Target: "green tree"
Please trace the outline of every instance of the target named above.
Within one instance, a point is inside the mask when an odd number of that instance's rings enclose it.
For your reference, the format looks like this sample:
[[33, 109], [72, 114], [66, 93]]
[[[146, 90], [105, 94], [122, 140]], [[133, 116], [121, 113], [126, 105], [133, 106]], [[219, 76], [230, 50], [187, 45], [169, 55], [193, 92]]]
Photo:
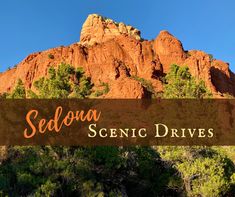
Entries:
[[102, 90], [100, 89], [97, 90], [92, 93], [91, 98], [94, 98], [99, 97], [103, 95], [105, 95], [110, 91], [109, 84], [107, 83], [102, 82], [99, 86], [99, 88], [102, 88]]
[[34, 82], [34, 86], [36, 89], [36, 93], [31, 90], [27, 91], [30, 98], [84, 98], [91, 94], [91, 90], [92, 86], [90, 79], [85, 76], [82, 68], [75, 69], [75, 68], [67, 64], [63, 63], [59, 65], [57, 71], [54, 67], [50, 67], [48, 73], [49, 77], [43, 77], [38, 80]]
[[185, 66], [181, 67], [175, 64], [171, 66], [170, 71], [166, 76], [165, 79], [166, 79], [166, 83], [164, 86], [164, 95], [163, 93], [164, 98], [205, 98], [210, 97], [212, 96], [208, 89], [206, 88], [205, 83], [201, 80], [197, 81], [191, 74], [189, 71], [189, 68]]
[[6, 93], [1, 93], [0, 95], [0, 99], [5, 99], [10, 96], [9, 95], [9, 94], [5, 92]]
[[158, 147], [157, 150], [160, 154], [163, 159], [171, 163], [181, 174], [185, 187], [188, 196], [205, 196], [205, 197], [226, 195], [232, 188], [232, 178], [234, 175], [234, 167], [233, 163], [226, 155], [222, 154], [213, 148], [207, 147]]
[[21, 79], [19, 79], [16, 84], [16, 85], [11, 94], [7, 95], [7, 98], [14, 99], [21, 99], [26, 98], [26, 91], [23, 83]]

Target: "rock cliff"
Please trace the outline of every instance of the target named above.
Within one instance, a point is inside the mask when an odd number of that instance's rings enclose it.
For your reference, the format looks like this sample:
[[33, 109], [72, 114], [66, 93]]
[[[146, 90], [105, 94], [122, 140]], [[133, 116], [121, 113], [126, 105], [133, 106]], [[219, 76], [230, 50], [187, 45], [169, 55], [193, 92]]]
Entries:
[[219, 60], [215, 60], [209, 55], [202, 51], [194, 50], [186, 51], [181, 42], [167, 31], [161, 31], [154, 41], [141, 40], [140, 31], [131, 26], [128, 26], [123, 23], [117, 23], [111, 20], [95, 14], [89, 15], [82, 28], [81, 33], [80, 41], [67, 47], [62, 46], [44, 51], [32, 54], [27, 57], [14, 68], [5, 72], [0, 74], [0, 93], [11, 91], [14, 86], [16, 81], [21, 78], [27, 88], [33, 88], [32, 83], [40, 77], [47, 75], [48, 68], [51, 66], [56, 66], [62, 62], [70, 64], [76, 67], [83, 67], [87, 76], [91, 77], [93, 84], [98, 87], [101, 83], [108, 83], [110, 86], [110, 92], [105, 96], [108, 98], [142, 98], [148, 95], [145, 89], [139, 81], [133, 79], [133, 77], [143, 78], [151, 83], [156, 92], [162, 92], [163, 90], [161, 79], [169, 70], [170, 64], [187, 65], [190, 69], [192, 75], [199, 79], [202, 79], [215, 95], [220, 97], [224, 94], [229, 94], [235, 96], [235, 75], [230, 71], [228, 63]]

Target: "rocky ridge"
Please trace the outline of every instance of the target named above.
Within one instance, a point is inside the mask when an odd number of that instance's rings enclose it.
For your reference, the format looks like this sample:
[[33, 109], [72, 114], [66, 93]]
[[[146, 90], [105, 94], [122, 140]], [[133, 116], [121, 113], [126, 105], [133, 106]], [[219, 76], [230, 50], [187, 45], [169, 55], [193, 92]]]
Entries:
[[91, 79], [95, 86], [99, 86], [102, 83], [108, 83], [110, 87], [110, 92], [104, 97], [109, 98], [143, 98], [149, 95], [141, 83], [132, 77], [142, 78], [150, 82], [156, 92], [162, 92], [163, 90], [161, 79], [169, 70], [170, 64], [187, 65], [190, 69], [192, 75], [199, 79], [204, 80], [207, 86], [213, 93], [216, 97], [221, 97], [225, 94], [229, 94], [235, 96], [235, 75], [229, 70], [229, 64], [222, 61], [213, 59], [210, 55], [202, 51], [194, 50], [186, 51], [181, 42], [167, 31], [161, 31], [154, 41], [143, 40], [140, 35], [140, 31], [123, 23], [117, 23], [96, 14], [91, 14], [87, 19], [82, 27], [80, 41], [69, 46], [62, 46], [44, 51], [32, 54], [27, 57], [14, 68], [5, 72], [0, 74], [0, 93], [11, 91], [18, 79], [22, 79], [27, 89], [33, 88], [32, 83], [39, 78], [46, 75], [50, 66], [56, 66], [62, 62], [70, 64], [76, 67], [83, 67], [86, 73]]
[[96, 14], [93, 14], [88, 16], [82, 27], [80, 39], [80, 43], [84, 45], [92, 45], [97, 43], [101, 43], [120, 35], [126, 35], [134, 38], [140, 41], [141, 37], [140, 35], [142, 33], [137, 29], [129, 25], [125, 25], [125, 24], [121, 22], [121, 23], [114, 22], [113, 20], [106, 18]]

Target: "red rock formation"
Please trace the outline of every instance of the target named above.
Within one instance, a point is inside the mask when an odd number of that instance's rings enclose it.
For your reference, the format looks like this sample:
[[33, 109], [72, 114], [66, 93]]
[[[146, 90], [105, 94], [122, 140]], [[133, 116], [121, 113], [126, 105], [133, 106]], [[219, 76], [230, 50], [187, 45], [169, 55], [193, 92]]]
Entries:
[[105, 18], [96, 14], [93, 14], [88, 16], [88, 17], [83, 25], [80, 38], [80, 42], [84, 45], [92, 45], [96, 43], [101, 43], [120, 35], [127, 35], [136, 39], [139, 40], [141, 39], [140, 35], [140, 31], [135, 28], [131, 26], [128, 26], [123, 23], [117, 23], [110, 19]]
[[114, 99], [121, 98], [127, 98], [138, 99], [143, 98], [147, 96], [147, 94], [145, 90], [142, 86], [141, 83], [135, 80], [128, 78], [122, 78], [124, 79], [119, 79], [112, 82], [112, 84], [111, 88], [109, 92], [105, 97], [106, 98], [116, 98]]
[[182, 65], [186, 58], [186, 54], [184, 50], [181, 42], [173, 36], [167, 31], [161, 31], [160, 33], [155, 40], [154, 44], [154, 48], [155, 52], [159, 57], [160, 61], [162, 64], [164, 68], [164, 72], [168, 72], [169, 70], [170, 65], [175, 64]]
[[217, 92], [224, 93], [228, 93], [231, 95], [235, 95], [235, 77], [234, 73], [231, 72], [229, 68], [229, 64], [224, 62], [220, 60], [213, 60], [210, 68], [211, 80], [212, 85], [214, 86]]
[[0, 92], [5, 92], [9, 91], [13, 88], [16, 81], [21, 78], [25, 84], [26, 88], [32, 88], [33, 81], [37, 80], [38, 78], [46, 75], [50, 66], [56, 66], [62, 62], [70, 64], [76, 67], [83, 67], [87, 75], [91, 77], [93, 83], [97, 86], [102, 82], [109, 83], [110, 92], [105, 96], [109, 98], [142, 98], [147, 96], [146, 91], [139, 82], [129, 78], [131, 76], [136, 76], [150, 81], [157, 92], [161, 92], [163, 89], [160, 78], [163, 74], [168, 72], [171, 64], [185, 65], [189, 66], [192, 75], [205, 81], [207, 86], [211, 89], [214, 94], [223, 94], [228, 93], [235, 96], [235, 76], [229, 69], [228, 64], [218, 60], [212, 60], [209, 55], [201, 51], [191, 50], [193, 51], [185, 51], [180, 41], [166, 31], [162, 31], [154, 41], [143, 41], [140, 36], [140, 32], [131, 26], [127, 26], [122, 23], [116, 23], [109, 19], [96, 15], [90, 15], [84, 24], [82, 29], [80, 42], [71, 45], [66, 47], [60, 47], [37, 53], [31, 54], [13, 69], [0, 74]]

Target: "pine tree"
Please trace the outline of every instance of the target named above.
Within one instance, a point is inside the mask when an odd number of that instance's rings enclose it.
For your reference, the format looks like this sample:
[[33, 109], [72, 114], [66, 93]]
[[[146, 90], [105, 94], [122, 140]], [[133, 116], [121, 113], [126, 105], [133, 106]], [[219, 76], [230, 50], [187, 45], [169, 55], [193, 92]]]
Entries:
[[189, 71], [189, 68], [185, 66], [181, 67], [175, 64], [171, 66], [170, 71], [166, 76], [165, 79], [166, 79], [166, 83], [164, 86], [164, 95], [163, 93], [164, 98], [207, 98], [212, 96], [212, 95], [208, 89], [206, 88], [205, 84], [202, 80], [198, 80], [198, 81], [193, 77]]
[[49, 77], [43, 77], [38, 80], [34, 82], [34, 87], [36, 88], [36, 92], [28, 91], [28, 93], [29, 97], [34, 98], [51, 98], [49, 99], [56, 98], [54, 99], [63, 98], [84, 98], [90, 95], [91, 93], [92, 86], [93, 86], [89, 78], [88, 78], [83, 74], [85, 74], [82, 68], [75, 69], [75, 68], [67, 64], [63, 63], [59, 65], [57, 71], [55, 68], [51, 67], [48, 72]]
[[21, 79], [20, 78], [17, 82], [17, 83], [14, 89], [11, 94], [7, 96], [7, 98], [16, 99], [22, 99], [26, 98], [26, 91], [23, 83]]

